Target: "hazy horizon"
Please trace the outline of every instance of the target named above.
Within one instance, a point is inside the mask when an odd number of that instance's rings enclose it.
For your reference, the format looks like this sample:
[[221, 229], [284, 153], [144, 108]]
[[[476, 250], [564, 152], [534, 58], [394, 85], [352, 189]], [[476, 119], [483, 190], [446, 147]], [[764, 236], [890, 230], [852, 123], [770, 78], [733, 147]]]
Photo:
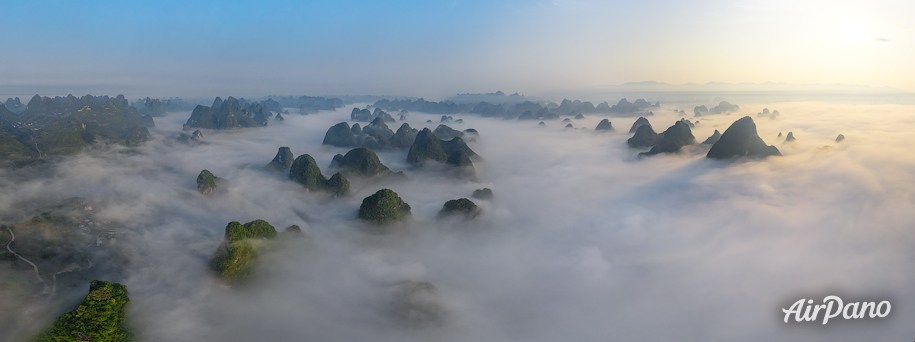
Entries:
[[766, 0], [724, 1], [471, 0], [65, 1], [3, 1], [0, 25], [0, 281], [0, 340], [269, 341], [595, 342], [616, 341], [913, 341], [915, 234], [915, 157], [907, 143], [915, 128], [915, 2], [899, 0], [861, 2]]
[[905, 1], [883, 1], [853, 4], [818, 1], [797, 4], [787, 1], [700, 1], [688, 5], [674, 1], [620, 2], [559, 0], [551, 1], [471, 1], [378, 3], [367, 1], [174, 2], [109, 2], [19, 1], [5, 3], [5, 18], [0, 24], [0, 31], [17, 33], [0, 36], [5, 61], [0, 66], [0, 85], [17, 89], [67, 89], [71, 92], [128, 93], [140, 96], [192, 96], [296, 94], [370, 94], [400, 96], [442, 97], [461, 92], [515, 91], [537, 96], [579, 92], [608, 86], [649, 80], [674, 84], [718, 82], [735, 83], [844, 84], [915, 91], [915, 68], [909, 58], [915, 54], [915, 31], [907, 15], [915, 12], [915, 5]]

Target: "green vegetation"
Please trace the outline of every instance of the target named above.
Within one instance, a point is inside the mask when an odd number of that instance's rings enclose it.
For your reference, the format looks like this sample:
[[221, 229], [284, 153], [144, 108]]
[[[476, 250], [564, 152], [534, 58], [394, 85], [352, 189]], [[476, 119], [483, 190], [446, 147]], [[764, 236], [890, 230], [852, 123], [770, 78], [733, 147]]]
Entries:
[[208, 194], [216, 190], [217, 182], [219, 178], [214, 175], [208, 170], [204, 169], [199, 174], [197, 178], [197, 188], [200, 193], [204, 194]]
[[339, 168], [346, 172], [361, 175], [359, 176], [370, 177], [390, 173], [390, 169], [382, 163], [375, 152], [366, 148], [356, 148], [349, 151], [340, 158], [335, 158], [334, 166]]
[[130, 301], [126, 287], [120, 284], [105, 281], [93, 280], [90, 284], [90, 291], [83, 301], [73, 310], [59, 317], [50, 330], [37, 337], [34, 341], [128, 341], [132, 340], [132, 335], [127, 329], [125, 324], [126, 316], [126, 308]]
[[329, 145], [341, 147], [351, 147], [356, 145], [356, 138], [353, 131], [346, 122], [341, 122], [329, 128], [325, 135], [323, 142], [324, 145]]
[[466, 198], [461, 198], [459, 199], [447, 201], [443, 206], [438, 215], [441, 218], [455, 215], [459, 215], [468, 218], [473, 218], [481, 214], [482, 210], [473, 202]]
[[312, 156], [304, 153], [296, 158], [291, 165], [289, 177], [299, 183], [303, 185], [310, 190], [322, 190], [324, 187], [327, 180], [323, 175], [318, 165]]
[[422, 165], [425, 161], [429, 159], [441, 162], [445, 162], [447, 160], [448, 156], [442, 146], [442, 142], [432, 131], [427, 128], [425, 128], [417, 134], [415, 139], [408, 152], [407, 159], [408, 163], [416, 165]]
[[265, 167], [270, 170], [275, 170], [281, 172], [288, 172], [290, 169], [294, 159], [294, 156], [289, 147], [280, 147], [277, 152], [274, 159]]
[[255, 239], [259, 238], [264, 239], [276, 238], [277, 232], [274, 227], [264, 220], [259, 219], [247, 223], [243, 225], [236, 221], [230, 222], [227, 226], [225, 232], [225, 239], [230, 242], [239, 241], [247, 239]]
[[0, 125], [0, 158], [8, 159], [15, 158], [27, 158], [30, 156], [31, 152], [29, 148], [17, 139], [16, 133], [10, 129]]
[[411, 207], [400, 198], [397, 193], [389, 189], [381, 189], [374, 194], [365, 198], [362, 203], [359, 210], [358, 217], [363, 220], [371, 222], [379, 225], [383, 225], [402, 220], [411, 215]]
[[345, 195], [349, 192], [350, 184], [348, 180], [339, 172], [333, 175], [325, 184], [324, 190], [336, 196], [341, 196]]
[[229, 282], [234, 282], [246, 279], [250, 276], [257, 256], [256, 247], [249, 241], [244, 240], [232, 242], [224, 242], [215, 252], [210, 262], [210, 266], [213, 271], [223, 279]]
[[428, 129], [424, 129], [417, 134], [407, 156], [407, 162], [416, 166], [421, 166], [425, 164], [426, 160], [432, 160], [450, 165], [456, 167], [454, 174], [460, 177], [475, 178], [475, 172], [471, 158], [475, 158], [479, 156], [471, 149], [467, 145], [461, 137], [453, 137], [451, 140], [445, 141], [440, 140], [435, 133]]
[[390, 146], [397, 148], [409, 148], [413, 143], [415, 139], [416, 135], [416, 131], [407, 123], [403, 123], [391, 138], [390, 141]]
[[335, 174], [328, 180], [323, 175], [315, 160], [309, 154], [303, 154], [296, 158], [292, 163], [289, 174], [290, 178], [303, 185], [309, 190], [324, 191], [332, 194], [336, 196], [341, 196], [347, 194], [349, 190], [349, 181], [340, 173]]
[[151, 116], [140, 114], [137, 109], [129, 105], [124, 97], [92, 96], [88, 95], [78, 98], [74, 96], [48, 98], [35, 95], [29, 102], [24, 111], [19, 114], [13, 114], [0, 105], [0, 155], [19, 159], [38, 158], [56, 155], [71, 155], [81, 152], [88, 146], [96, 143], [105, 142], [136, 146], [150, 139], [148, 128], [154, 126]]
[[78, 127], [65, 122], [56, 121], [47, 126], [47, 131], [40, 135], [33, 137], [33, 141], [43, 154], [50, 155], [70, 155], [75, 154], [83, 150], [88, 144], [83, 138]]
[[211, 107], [199, 105], [195, 108], [185, 125], [189, 127], [219, 129], [228, 129], [248, 127], [257, 127], [266, 125], [270, 113], [259, 102], [249, 103], [230, 96], [224, 101], [218, 96]]
[[276, 229], [266, 221], [258, 219], [247, 223], [243, 225], [236, 221], [230, 222], [225, 228], [225, 240], [214, 253], [210, 261], [210, 268], [223, 279], [230, 282], [234, 282], [246, 279], [251, 275], [258, 255], [258, 251], [262, 245], [258, 240], [275, 238], [277, 234]]

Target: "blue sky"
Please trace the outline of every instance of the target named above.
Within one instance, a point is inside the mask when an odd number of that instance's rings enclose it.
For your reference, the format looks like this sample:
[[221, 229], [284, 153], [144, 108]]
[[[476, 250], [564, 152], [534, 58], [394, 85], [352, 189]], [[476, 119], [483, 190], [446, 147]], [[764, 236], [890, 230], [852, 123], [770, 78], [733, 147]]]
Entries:
[[915, 89], [915, 81], [900, 75], [914, 75], [915, 31], [906, 16], [915, 12], [915, 6], [902, 0], [863, 3], [767, 1], [695, 1], [690, 3], [658, 0], [635, 2], [599, 1], [517, 1], [7, 1], [3, 3], [4, 18], [0, 23], [0, 45], [5, 49], [0, 64], [0, 86], [17, 89], [100, 89], [157, 96], [192, 95], [340, 94], [344, 93], [441, 96], [457, 92], [502, 90], [532, 93], [584, 88], [651, 79], [674, 83], [718, 81], [741, 82], [836, 83]]

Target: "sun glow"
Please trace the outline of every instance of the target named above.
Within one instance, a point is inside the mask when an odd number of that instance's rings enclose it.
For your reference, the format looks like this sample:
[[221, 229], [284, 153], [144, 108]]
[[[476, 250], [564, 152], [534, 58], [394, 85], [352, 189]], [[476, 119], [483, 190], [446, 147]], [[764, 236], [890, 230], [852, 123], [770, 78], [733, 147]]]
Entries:
[[836, 33], [836, 40], [841, 44], [848, 47], [859, 47], [863, 44], [872, 42], [873, 38], [868, 33], [868, 32], [862, 24], [853, 22], [845, 22], [840, 25]]

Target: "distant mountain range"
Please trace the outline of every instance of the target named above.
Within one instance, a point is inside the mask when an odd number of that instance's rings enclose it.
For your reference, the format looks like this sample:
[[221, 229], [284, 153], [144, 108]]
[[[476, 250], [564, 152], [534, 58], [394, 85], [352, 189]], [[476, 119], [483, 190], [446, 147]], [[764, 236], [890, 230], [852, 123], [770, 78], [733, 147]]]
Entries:
[[690, 91], [701, 92], [778, 92], [782, 91], [787, 92], [837, 93], [910, 93], [909, 91], [887, 87], [877, 87], [843, 84], [795, 84], [775, 82], [753, 83], [739, 83], [717, 82], [674, 84], [656, 81], [637, 81], [599, 87], [601, 90], [612, 91], [657, 91], [686, 92]]

